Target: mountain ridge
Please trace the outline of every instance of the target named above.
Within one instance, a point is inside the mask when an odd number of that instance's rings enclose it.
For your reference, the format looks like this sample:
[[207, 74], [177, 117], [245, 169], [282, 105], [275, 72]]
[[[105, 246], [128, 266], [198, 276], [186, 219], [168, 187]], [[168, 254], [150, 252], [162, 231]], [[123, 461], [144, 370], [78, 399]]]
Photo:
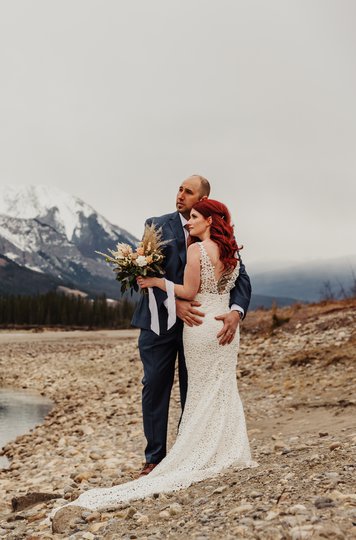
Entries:
[[[94, 251], [99, 250], [104, 251], [108, 248], [114, 248], [118, 242], [124, 242], [134, 246], [138, 240], [123, 228], [112, 224], [83, 201], [62, 191], [42, 186], [28, 186], [24, 188], [0, 188], [0, 253], [21, 267], [51, 276], [65, 286], [73, 286], [93, 295], [106, 294], [116, 299], [121, 296], [117, 282], [113, 278], [112, 268]], [[7, 271], [2, 268], [2, 280]], [[22, 290], [17, 284], [14, 289]], [[37, 275], [34, 281], [38, 282]], [[28, 290], [27, 286], [22, 289]]]
[[[131, 233], [112, 223], [81, 199], [58, 189], [40, 185], [9, 187], [0, 186], [0, 253], [19, 266], [51, 277], [43, 280], [40, 289], [58, 282], [64, 286], [79, 289], [91, 296], [105, 294], [114, 299], [121, 298], [120, 289], [114, 277], [112, 269], [95, 251], [105, 252], [109, 248], [113, 249], [118, 242], [125, 242], [133, 246], [139, 241]], [[275, 269], [271, 263], [266, 264], [266, 270], [259, 263], [248, 265], [247, 269], [251, 278], [253, 294], [251, 306], [255, 308], [261, 306], [270, 307], [274, 299], [280, 307], [301, 301], [307, 302], [320, 300], [323, 284], [329, 282], [336, 293], [339, 289], [350, 290], [353, 284], [353, 269], [356, 274], [356, 254], [348, 257], [303, 263], [277, 264]], [[13, 285], [7, 288], [3, 286], [4, 294], [11, 294], [14, 290], [27, 292], [31, 289], [30, 282], [33, 278], [33, 288], [36, 292], [40, 280], [37, 275], [26, 274], [29, 284], [14, 283], [9, 277], [20, 273], [19, 268], [3, 266], [0, 272], [0, 280]]]
[[134, 243], [137, 239], [130, 233], [124, 229], [111, 223], [91, 206], [78, 197], [69, 194], [59, 189], [42, 185], [23, 185], [18, 187], [8, 186], [0, 186], [0, 214], [8, 215], [15, 218], [32, 219], [41, 217], [44, 223], [54, 226], [58, 232], [63, 232], [70, 242], [77, 236], [81, 227], [81, 217], [87, 218], [96, 214], [99, 225], [110, 235], [113, 231], [120, 236], [125, 236], [129, 241], [129, 243]]

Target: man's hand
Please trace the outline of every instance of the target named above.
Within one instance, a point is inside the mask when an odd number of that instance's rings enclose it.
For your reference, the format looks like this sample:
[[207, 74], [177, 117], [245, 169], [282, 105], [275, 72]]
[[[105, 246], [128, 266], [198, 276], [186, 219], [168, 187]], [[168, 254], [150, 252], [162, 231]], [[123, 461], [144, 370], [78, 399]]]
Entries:
[[240, 320], [240, 315], [238, 311], [234, 310], [219, 316], [216, 316], [215, 319], [223, 321], [224, 325], [217, 335], [217, 339], [219, 340], [219, 344], [222, 345], [230, 344], [233, 340], [235, 336]]
[[202, 319], [205, 315], [204, 313], [194, 308], [201, 306], [200, 302], [192, 301], [187, 301], [176, 299], [176, 313], [179, 318], [186, 324], [191, 327], [196, 326], [202, 324]]

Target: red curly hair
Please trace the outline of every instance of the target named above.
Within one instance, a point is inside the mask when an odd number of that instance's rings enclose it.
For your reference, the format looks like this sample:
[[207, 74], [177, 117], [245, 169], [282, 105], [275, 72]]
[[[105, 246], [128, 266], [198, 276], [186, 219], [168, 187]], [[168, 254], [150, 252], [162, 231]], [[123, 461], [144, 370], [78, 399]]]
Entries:
[[234, 236], [234, 232], [231, 220], [230, 212], [224, 204], [218, 201], [210, 199], [202, 199], [192, 206], [194, 209], [206, 218], [211, 217], [212, 221], [210, 231], [210, 238], [218, 245], [219, 251], [220, 259], [224, 266], [224, 270], [231, 270], [236, 267], [238, 260], [236, 256], [239, 250], [237, 243]]

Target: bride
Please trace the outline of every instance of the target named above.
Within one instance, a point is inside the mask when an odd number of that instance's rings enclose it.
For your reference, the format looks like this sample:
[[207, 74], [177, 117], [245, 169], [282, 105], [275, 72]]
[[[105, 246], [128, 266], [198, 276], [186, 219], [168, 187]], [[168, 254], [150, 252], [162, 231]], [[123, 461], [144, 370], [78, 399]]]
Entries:
[[[202, 325], [189, 327], [185, 325], [183, 334], [184, 348], [189, 380], [187, 398], [176, 441], [167, 455], [149, 475], [114, 487], [93, 489], [86, 491], [69, 504], [95, 510], [113, 509], [123, 502], [144, 498], [158, 492], [170, 492], [185, 488], [194, 483], [213, 476], [229, 467], [243, 468], [256, 466], [251, 457], [243, 409], [236, 384], [236, 365], [239, 342], [238, 332], [230, 343], [224, 346], [220, 346], [216, 337], [222, 323], [214, 318], [229, 309], [229, 293], [239, 274], [238, 248], [233, 233], [229, 211], [223, 203], [209, 199], [203, 199], [193, 206], [188, 223], [190, 235], [197, 240], [188, 247], [183, 286], [174, 284], [174, 292], [177, 297], [189, 300], [198, 299], [206, 314]], [[166, 290], [168, 282], [163, 278], [137, 278], [141, 288], [156, 287]]]

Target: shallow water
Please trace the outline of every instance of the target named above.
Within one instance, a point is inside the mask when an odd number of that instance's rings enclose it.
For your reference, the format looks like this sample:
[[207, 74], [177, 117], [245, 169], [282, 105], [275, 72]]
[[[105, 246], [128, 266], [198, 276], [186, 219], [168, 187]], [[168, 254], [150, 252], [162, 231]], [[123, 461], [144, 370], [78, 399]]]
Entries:
[[[52, 402], [40, 395], [28, 392], [8, 389], [0, 389], [0, 448], [10, 441], [14, 440], [17, 436], [26, 433], [37, 424], [41, 423], [46, 415], [52, 408]], [[9, 462], [5, 457], [0, 457], [0, 468], [7, 467]]]

